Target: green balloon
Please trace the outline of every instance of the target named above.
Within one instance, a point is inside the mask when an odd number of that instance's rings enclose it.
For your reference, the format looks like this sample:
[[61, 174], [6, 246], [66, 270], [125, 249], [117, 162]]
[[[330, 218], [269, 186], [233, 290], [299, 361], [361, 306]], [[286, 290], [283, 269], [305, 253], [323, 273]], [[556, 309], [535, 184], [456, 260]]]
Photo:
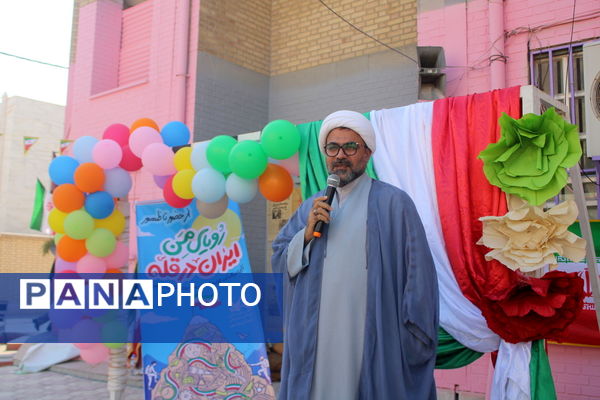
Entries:
[[101, 329], [101, 336], [105, 346], [109, 348], [117, 349], [123, 347], [125, 343], [106, 342], [108, 341], [117, 340], [121, 340], [125, 341], [128, 337], [128, 333], [127, 328], [123, 322], [119, 320], [113, 320], [109, 322], [104, 324]]
[[260, 176], [265, 170], [268, 163], [268, 159], [261, 145], [253, 141], [248, 140], [237, 143], [231, 151], [229, 157], [229, 164], [233, 173], [244, 179], [254, 179]]
[[91, 235], [95, 228], [95, 224], [94, 220], [86, 211], [82, 210], [76, 210], [69, 213], [65, 219], [64, 224], [65, 233], [73, 239], [82, 240], [87, 238]]
[[229, 164], [229, 155], [232, 149], [237, 143], [235, 138], [225, 135], [220, 135], [211, 139], [206, 151], [206, 156], [209, 163], [213, 168], [223, 173], [228, 173], [232, 171]]
[[113, 233], [107, 229], [103, 228], [96, 228], [86, 240], [86, 248], [90, 254], [99, 257], [105, 257], [109, 255], [114, 251], [116, 244], [116, 239]]
[[64, 235], [65, 234], [60, 233], [56, 233], [54, 237], [54, 241], [55, 245], [59, 245], [58, 244], [60, 240]]
[[266, 125], [262, 131], [261, 140], [261, 145], [269, 157], [280, 160], [289, 158], [299, 150], [301, 138], [298, 130], [296, 126], [287, 120], [274, 120]]

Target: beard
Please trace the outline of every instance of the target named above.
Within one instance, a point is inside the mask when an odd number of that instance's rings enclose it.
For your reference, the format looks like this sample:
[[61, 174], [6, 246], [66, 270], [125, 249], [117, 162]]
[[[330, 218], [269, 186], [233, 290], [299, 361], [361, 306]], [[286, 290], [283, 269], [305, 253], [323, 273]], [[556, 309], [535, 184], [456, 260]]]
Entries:
[[361, 167], [360, 165], [354, 166], [352, 164], [349, 160], [343, 159], [332, 163], [330, 168], [328, 168], [328, 174], [335, 174], [339, 176], [340, 182], [339, 186], [342, 187], [348, 184], [353, 181], [364, 173], [366, 169], [366, 165]]

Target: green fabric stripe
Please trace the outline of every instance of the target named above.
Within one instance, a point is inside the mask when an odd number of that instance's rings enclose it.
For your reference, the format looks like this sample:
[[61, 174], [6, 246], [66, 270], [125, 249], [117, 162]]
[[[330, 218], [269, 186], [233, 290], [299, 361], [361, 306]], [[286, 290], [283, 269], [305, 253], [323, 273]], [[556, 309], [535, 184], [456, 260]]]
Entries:
[[44, 201], [45, 189], [43, 185], [39, 179], [37, 179], [36, 188], [35, 198], [33, 208], [30, 224], [30, 228], [36, 230], [40, 231], [44, 214], [43, 210], [44, 208]]
[[546, 353], [544, 340], [537, 340], [532, 342], [531, 349], [530, 372], [531, 400], [555, 400], [557, 398], [548, 357]]
[[435, 369], [453, 369], [465, 366], [479, 359], [483, 354], [470, 349], [461, 344], [442, 328], [440, 327], [438, 331], [438, 345]]

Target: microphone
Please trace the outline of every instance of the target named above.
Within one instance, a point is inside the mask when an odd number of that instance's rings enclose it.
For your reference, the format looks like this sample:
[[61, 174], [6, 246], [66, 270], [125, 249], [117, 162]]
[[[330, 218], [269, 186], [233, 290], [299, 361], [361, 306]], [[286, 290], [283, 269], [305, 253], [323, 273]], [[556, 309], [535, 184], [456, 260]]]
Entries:
[[[326, 193], [327, 199], [325, 200], [328, 205], [332, 204], [336, 190], [340, 183], [340, 179], [338, 175], [334, 174], [330, 174], [327, 179], [327, 185]], [[319, 220], [315, 225], [313, 236], [317, 238], [321, 237], [324, 223], [323, 221]]]

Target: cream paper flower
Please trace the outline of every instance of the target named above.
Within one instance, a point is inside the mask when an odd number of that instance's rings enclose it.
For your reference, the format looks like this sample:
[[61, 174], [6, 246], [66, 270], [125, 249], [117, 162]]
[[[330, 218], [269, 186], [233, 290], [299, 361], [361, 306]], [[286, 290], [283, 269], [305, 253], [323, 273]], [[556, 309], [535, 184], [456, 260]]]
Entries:
[[495, 259], [514, 271], [530, 272], [539, 269], [547, 265], [554, 267], [557, 263], [553, 253], [557, 253], [574, 261], [578, 261], [585, 257], [586, 241], [566, 229], [577, 219], [578, 210], [574, 200], [568, 200], [553, 207], [547, 211], [537, 206], [531, 206], [517, 196], [508, 195], [508, 201], [509, 212], [503, 216], [491, 216], [479, 218], [483, 223], [483, 237], [476, 243], [494, 249], [485, 255], [486, 260]]

